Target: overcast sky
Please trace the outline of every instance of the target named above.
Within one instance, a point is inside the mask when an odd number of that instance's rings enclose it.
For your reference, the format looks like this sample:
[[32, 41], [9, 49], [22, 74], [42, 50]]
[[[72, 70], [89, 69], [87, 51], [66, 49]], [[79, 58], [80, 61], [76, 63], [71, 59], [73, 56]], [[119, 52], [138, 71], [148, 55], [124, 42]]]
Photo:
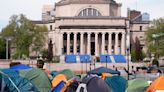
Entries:
[[[41, 19], [41, 15], [42, 7], [44, 4], [54, 4], [54, 2], [60, 1], [58, 0], [1, 0], [0, 7], [0, 30], [4, 27], [5, 27], [8, 22], [11, 15], [15, 14], [19, 14], [23, 13], [24, 14], [30, 19], [35, 20], [39, 20]], [[122, 16], [126, 16], [127, 8], [135, 9], [139, 10], [143, 12], [146, 12], [150, 14], [150, 18], [152, 19], [162, 17], [164, 17], [164, 10], [163, 12], [164, 6], [164, 0], [116, 0], [117, 2], [121, 2], [122, 4]]]

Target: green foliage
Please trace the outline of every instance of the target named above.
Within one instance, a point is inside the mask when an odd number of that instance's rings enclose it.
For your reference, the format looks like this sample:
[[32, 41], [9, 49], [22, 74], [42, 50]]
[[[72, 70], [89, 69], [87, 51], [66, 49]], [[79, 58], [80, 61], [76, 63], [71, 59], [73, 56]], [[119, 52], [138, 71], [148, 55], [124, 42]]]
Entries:
[[139, 53], [141, 57], [140, 58], [138, 61], [137, 57], [137, 53], [136, 48], [132, 48], [131, 51], [131, 56], [132, 62], [142, 61], [145, 57], [146, 59], [146, 55], [144, 51], [142, 50], [141, 49], [141, 53]]
[[[148, 49], [151, 53], [155, 54], [156, 59], [157, 58], [161, 56], [164, 56], [164, 35], [161, 34], [164, 34], [164, 18], [161, 18], [153, 21], [154, 26], [149, 28], [146, 33], [146, 44], [148, 48]], [[154, 35], [156, 36], [153, 36]]]
[[8, 37], [13, 37], [12, 41], [12, 45], [17, 48], [15, 49], [17, 50], [13, 53], [13, 57], [16, 58], [22, 58], [22, 56], [29, 57], [30, 52], [34, 52], [38, 53], [42, 49], [45, 44], [46, 36], [48, 28], [47, 30], [46, 26], [39, 26], [35, 24], [28, 19], [23, 15], [21, 14], [21, 15], [17, 16], [19, 15], [13, 15], [10, 19], [9, 24], [2, 30], [1, 34], [3, 38]]
[[42, 57], [43, 58], [47, 58], [48, 56], [48, 49], [45, 49], [41, 51]]
[[136, 54], [136, 50], [137, 49], [133, 48], [131, 50], [131, 56], [132, 62], [136, 62], [137, 61]]
[[6, 57], [6, 43], [4, 39], [0, 39], [0, 59], [5, 59]]

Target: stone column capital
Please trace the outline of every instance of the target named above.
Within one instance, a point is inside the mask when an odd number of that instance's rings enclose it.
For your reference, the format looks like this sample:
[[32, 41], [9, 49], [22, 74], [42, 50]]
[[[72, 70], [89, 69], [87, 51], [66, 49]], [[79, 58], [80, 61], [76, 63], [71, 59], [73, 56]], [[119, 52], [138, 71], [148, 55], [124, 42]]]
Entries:
[[121, 33], [124, 35], [127, 33], [123, 32]]
[[82, 32], [79, 34], [83, 35], [85, 33]]
[[102, 35], [105, 35], [105, 32], [102, 32]]
[[111, 33], [113, 32], [108, 32], [109, 35], [113, 34]]
[[73, 34], [77, 34], [77, 32], [73, 32]]
[[67, 34], [72, 34], [69, 32], [67, 32]]
[[91, 33], [89, 32], [86, 34], [91, 35]]

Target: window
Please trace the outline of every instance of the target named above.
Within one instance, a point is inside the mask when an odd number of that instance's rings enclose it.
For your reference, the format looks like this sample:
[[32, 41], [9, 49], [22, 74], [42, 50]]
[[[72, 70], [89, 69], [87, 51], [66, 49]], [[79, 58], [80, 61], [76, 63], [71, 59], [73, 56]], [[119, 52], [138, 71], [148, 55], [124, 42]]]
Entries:
[[101, 13], [97, 10], [92, 8], [89, 8], [82, 10], [79, 14], [78, 16], [101, 16]]
[[52, 25], [50, 25], [50, 30], [52, 30]]
[[142, 31], [142, 26], [140, 26], [140, 31]]

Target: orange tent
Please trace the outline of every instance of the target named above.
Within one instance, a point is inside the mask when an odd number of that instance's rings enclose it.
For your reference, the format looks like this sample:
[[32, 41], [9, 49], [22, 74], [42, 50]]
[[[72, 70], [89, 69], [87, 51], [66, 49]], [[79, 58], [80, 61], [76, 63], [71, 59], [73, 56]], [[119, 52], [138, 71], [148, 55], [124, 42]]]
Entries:
[[102, 73], [101, 77], [104, 81], [105, 77], [110, 76], [114, 76], [112, 74], [108, 73]]
[[62, 81], [68, 82], [67, 81], [67, 80], [66, 76], [62, 74], [58, 74], [52, 81], [51, 84], [52, 82], [52, 87], [54, 88], [55, 87]]
[[160, 76], [162, 77], [157, 78], [150, 86], [147, 90], [146, 92], [155, 92], [157, 90], [164, 90], [164, 76]]

